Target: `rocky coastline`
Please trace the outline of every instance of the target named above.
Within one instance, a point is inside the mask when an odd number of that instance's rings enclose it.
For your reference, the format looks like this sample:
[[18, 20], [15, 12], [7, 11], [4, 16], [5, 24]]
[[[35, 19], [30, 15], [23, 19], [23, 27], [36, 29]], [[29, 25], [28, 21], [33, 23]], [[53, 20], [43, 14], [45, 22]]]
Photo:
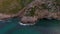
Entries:
[[12, 15], [10, 14], [6, 14], [0, 13], [0, 20], [5, 20], [11, 18], [12, 18], [17, 15], [14, 14]]
[[[53, 12], [43, 12], [41, 13], [37, 16], [32, 16], [34, 17], [30, 16], [24, 16], [21, 18], [21, 22], [24, 24], [32, 24], [37, 23], [35, 22], [39, 19], [41, 19], [45, 18], [50, 20], [53, 19], [60, 20], [60, 13], [55, 12], [51, 13]], [[39, 13], [39, 12], [38, 11], [38, 13]]]
[[[60, 11], [58, 10], [59, 9], [59, 7], [57, 9], [55, 8], [57, 11], [54, 10], [54, 6], [53, 6], [50, 11], [48, 9], [43, 9], [41, 10], [42, 7], [41, 5], [43, 4], [44, 5], [44, 4], [47, 4], [47, 2], [49, 3], [51, 3], [51, 1], [49, 2], [49, 1], [47, 1], [48, 2], [42, 1], [40, 2], [40, 0], [35, 0], [26, 6], [26, 7], [24, 7], [22, 10], [19, 11], [19, 13], [18, 13], [18, 17], [21, 17], [21, 21], [23, 24], [28, 24], [29, 23], [30, 24], [30, 23], [32, 24], [35, 23], [38, 19], [43, 19], [43, 18], [46, 18], [46, 19], [56, 19], [56, 20], [60, 20]], [[31, 8], [37, 7], [36, 10], [34, 12], [35, 14], [34, 16], [27, 16], [25, 14], [27, 14], [27, 12], [29, 13], [31, 11]], [[48, 4], [48, 6], [51, 6]], [[40, 3], [40, 4], [39, 4]], [[41, 6], [41, 7], [40, 6]], [[52, 10], [53, 10], [53, 11]]]
[[[12, 18], [16, 16], [16, 17], [21, 18], [21, 22], [24, 24], [33, 24], [39, 19], [43, 19], [44, 18], [49, 19], [53, 19], [60, 20], [60, 10], [57, 10], [56, 12], [52, 12], [55, 11], [56, 8], [55, 7], [56, 6], [50, 6], [56, 2], [51, 3], [51, 1], [48, 1], [44, 0], [46, 1], [39, 0], [35, 0], [33, 1], [27, 5], [16, 14], [6, 14], [0, 13], [0, 20], [4, 20], [10, 18]], [[32, 16], [27, 15], [29, 16], [24, 15], [26, 14], [29, 14], [30, 11], [31, 13], [32, 8], [35, 8], [35, 12], [33, 9], [34, 13], [34, 15]], [[47, 4], [48, 9], [49, 7], [51, 10], [47, 11], [49, 10], [45, 8], [43, 8], [47, 6], [41, 6]], [[58, 9], [60, 6], [58, 7], [57, 8]], [[48, 5], [48, 3], [49, 3], [49, 4]], [[50, 8], [50, 7], [51, 7], [52, 8]], [[28, 12], [28, 13], [27, 13], [27, 12]]]

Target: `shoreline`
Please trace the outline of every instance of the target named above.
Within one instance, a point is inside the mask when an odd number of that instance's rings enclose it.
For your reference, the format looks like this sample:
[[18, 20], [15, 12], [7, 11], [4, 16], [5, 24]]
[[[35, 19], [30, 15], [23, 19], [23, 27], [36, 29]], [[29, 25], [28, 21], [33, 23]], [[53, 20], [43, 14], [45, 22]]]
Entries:
[[37, 23], [30, 24], [26, 24], [19, 22], [19, 24], [24, 26], [31, 25], [35, 25]]
[[12, 15], [0, 13], [0, 20], [3, 20], [11, 18], [17, 15], [13, 14]]

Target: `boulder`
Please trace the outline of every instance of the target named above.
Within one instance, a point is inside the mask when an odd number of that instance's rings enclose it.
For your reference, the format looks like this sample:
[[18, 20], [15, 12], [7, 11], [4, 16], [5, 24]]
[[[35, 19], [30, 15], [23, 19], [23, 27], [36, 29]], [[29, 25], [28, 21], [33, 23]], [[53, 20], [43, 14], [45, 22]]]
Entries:
[[32, 17], [28, 16], [24, 16], [21, 18], [21, 22], [25, 24], [32, 24], [36, 23], [36, 22], [38, 18], [34, 17], [36, 16]]

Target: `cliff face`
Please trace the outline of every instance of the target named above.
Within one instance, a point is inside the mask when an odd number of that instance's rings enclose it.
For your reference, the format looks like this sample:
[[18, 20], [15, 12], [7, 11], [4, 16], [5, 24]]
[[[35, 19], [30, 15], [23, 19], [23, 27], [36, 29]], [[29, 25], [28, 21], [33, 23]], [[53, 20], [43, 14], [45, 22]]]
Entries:
[[33, 24], [37, 21], [37, 17], [34, 16], [34, 17], [25, 16], [21, 18], [21, 22], [25, 24]]
[[[35, 16], [37, 19], [43, 19], [43, 18], [47, 18], [47, 19], [57, 19], [57, 20], [60, 20], [60, 10], [59, 10], [60, 8], [59, 8], [60, 6], [59, 5], [57, 5], [58, 3], [56, 2], [56, 0], [50, 0], [50, 1], [49, 0], [35, 0], [30, 3], [20, 11], [20, 13], [19, 13], [19, 17], [21, 17], [21, 15], [22, 15], [23, 18], [21, 19], [23, 23], [25, 21], [25, 22], [28, 22], [29, 19], [27, 19], [29, 15], [29, 16], [33, 18]], [[35, 19], [32, 19], [30, 20], [31, 23], [31, 20], [32, 20], [33, 23], [36, 21], [33, 21], [33, 20], [35, 20]], [[23, 14], [21, 14], [21, 12], [24, 12]], [[31, 14], [34, 16], [31, 16]], [[26, 18], [24, 16], [26, 16]], [[32, 9], [32, 8], [34, 8]], [[32, 12], [32, 13], [31, 13]]]
[[[0, 13], [2, 13], [4, 16], [2, 17], [0, 14], [1, 18], [5, 17], [4, 18], [12, 17], [13, 16], [14, 17], [14, 16], [17, 16], [22, 18], [21, 21], [23, 21], [24, 22], [25, 21], [25, 22], [34, 22], [37, 21], [37, 19], [43, 19], [43, 18], [47, 18], [47, 19], [53, 18], [54, 19], [60, 20], [60, 8], [59, 7], [60, 7], [60, 2], [58, 0], [10, 0], [8, 1], [8, 0], [2, 0], [0, 1]], [[9, 16], [6, 15], [6, 14], [9, 14]], [[36, 17], [36, 21], [34, 17]], [[25, 17], [27, 17], [25, 18]], [[5, 14], [5, 15], [4, 15]], [[6, 16], [7, 16], [7, 17]], [[29, 17], [28, 17], [29, 16]], [[25, 20], [26, 20], [26, 21]], [[31, 21], [30, 21], [31, 20]]]

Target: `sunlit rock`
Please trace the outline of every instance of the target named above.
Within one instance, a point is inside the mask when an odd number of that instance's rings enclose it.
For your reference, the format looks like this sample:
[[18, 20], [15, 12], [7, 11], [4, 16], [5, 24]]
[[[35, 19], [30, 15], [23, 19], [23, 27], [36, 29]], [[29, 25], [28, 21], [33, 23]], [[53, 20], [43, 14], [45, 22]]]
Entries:
[[38, 18], [37, 18], [34, 16], [35, 17], [25, 16], [21, 18], [21, 23], [26, 24], [35, 24]]

